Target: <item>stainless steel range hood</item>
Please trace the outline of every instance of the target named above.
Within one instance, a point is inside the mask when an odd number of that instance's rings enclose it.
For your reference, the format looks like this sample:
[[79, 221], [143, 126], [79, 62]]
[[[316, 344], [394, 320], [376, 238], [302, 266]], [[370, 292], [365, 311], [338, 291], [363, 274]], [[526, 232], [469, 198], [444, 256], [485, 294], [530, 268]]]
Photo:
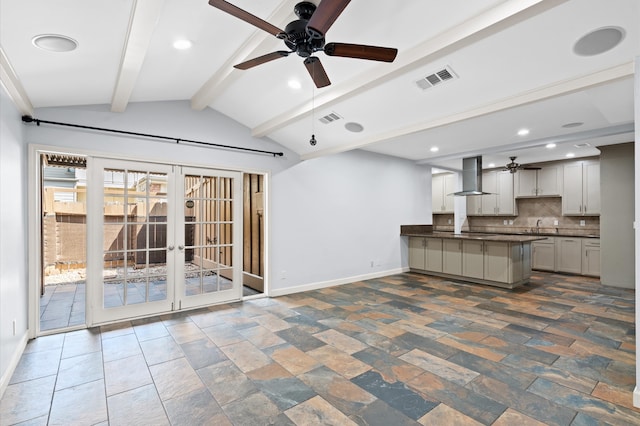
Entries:
[[463, 186], [462, 191], [456, 192], [452, 195], [459, 196], [465, 196], [489, 194], [482, 191], [482, 157], [480, 156], [463, 158], [463, 167], [462, 176]]

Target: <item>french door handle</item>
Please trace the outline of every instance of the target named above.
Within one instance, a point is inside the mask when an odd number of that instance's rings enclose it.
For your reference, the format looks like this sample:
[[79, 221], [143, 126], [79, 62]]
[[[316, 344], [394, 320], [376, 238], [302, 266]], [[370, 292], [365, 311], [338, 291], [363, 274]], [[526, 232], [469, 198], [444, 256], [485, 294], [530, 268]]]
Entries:
[[168, 251], [173, 251], [175, 247], [173, 245], [169, 245], [167, 248]]
[[178, 249], [182, 251], [182, 249], [183, 251], [185, 247], [184, 245], [180, 245], [179, 244]]

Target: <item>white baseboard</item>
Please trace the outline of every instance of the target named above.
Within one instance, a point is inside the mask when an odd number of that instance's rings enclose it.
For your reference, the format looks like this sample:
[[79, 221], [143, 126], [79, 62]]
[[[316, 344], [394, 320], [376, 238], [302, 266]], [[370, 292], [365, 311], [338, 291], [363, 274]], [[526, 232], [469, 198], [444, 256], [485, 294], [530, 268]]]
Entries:
[[26, 330], [25, 332], [19, 341], [17, 346], [7, 368], [0, 379], [0, 400], [3, 396], [8, 386], [12, 376], [15, 370], [26, 347], [28, 340], [28, 333]]
[[637, 384], [633, 392], [633, 405], [638, 408], [640, 408], [640, 384]]
[[402, 273], [410, 271], [408, 267], [398, 268], [392, 270], [380, 271], [372, 273], [326, 281], [307, 284], [299, 286], [280, 289], [272, 289], [269, 293], [269, 297], [277, 297], [297, 293], [314, 290], [361, 281], [371, 279], [379, 278]]

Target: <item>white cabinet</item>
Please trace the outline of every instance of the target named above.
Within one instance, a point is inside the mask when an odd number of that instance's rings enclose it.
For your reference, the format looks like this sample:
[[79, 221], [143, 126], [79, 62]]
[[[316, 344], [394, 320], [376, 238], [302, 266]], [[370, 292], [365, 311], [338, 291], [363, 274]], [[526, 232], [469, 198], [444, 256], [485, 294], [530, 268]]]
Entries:
[[484, 242], [475, 240], [464, 240], [462, 246], [463, 255], [462, 270], [462, 276], [480, 279], [484, 279]]
[[515, 188], [515, 197], [533, 197], [556, 196], [561, 196], [562, 192], [562, 187], [563, 175], [562, 166], [558, 165], [552, 166], [545, 166], [538, 170], [521, 170], [516, 173], [514, 182]]
[[582, 274], [582, 239], [579, 238], [556, 237], [556, 244], [557, 255], [556, 260], [556, 270], [559, 272], [564, 272], [578, 274]]
[[600, 277], [600, 240], [598, 239], [586, 238], [582, 240], [582, 274], [585, 275]]
[[443, 263], [442, 272], [447, 274], [456, 275], [462, 275], [462, 240], [447, 239], [443, 241]]
[[482, 173], [482, 191], [490, 194], [479, 196], [471, 196], [467, 197], [467, 215], [489, 215], [512, 216], [516, 215], [516, 207], [514, 195], [514, 184], [513, 175], [507, 171], [491, 171]]
[[556, 271], [556, 247], [555, 238], [550, 237], [546, 240], [536, 241], [532, 242], [532, 268], [537, 270], [550, 271]]
[[436, 238], [409, 237], [409, 267], [415, 269], [427, 270], [437, 272], [442, 272], [442, 239]]
[[600, 167], [598, 161], [578, 161], [570, 163], [564, 165], [563, 172], [563, 178], [562, 211], [563, 215], [600, 215]]
[[456, 181], [456, 175], [452, 173], [447, 173], [443, 174], [432, 175], [432, 214], [447, 213], [454, 213], [454, 196], [452, 195], [455, 191]]

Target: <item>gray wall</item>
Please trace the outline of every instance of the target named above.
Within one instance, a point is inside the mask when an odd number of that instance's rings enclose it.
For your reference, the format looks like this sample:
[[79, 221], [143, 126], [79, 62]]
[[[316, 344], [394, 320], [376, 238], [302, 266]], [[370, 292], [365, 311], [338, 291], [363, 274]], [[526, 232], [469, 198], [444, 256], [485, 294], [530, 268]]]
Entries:
[[[20, 120], [20, 114], [1, 87], [0, 89], [0, 375], [0, 394], [3, 392], [9, 380], [9, 373], [15, 366], [26, 342], [27, 330], [28, 283], [27, 278], [27, 242], [26, 149], [24, 143], [24, 128]], [[16, 329], [14, 334], [13, 325], [14, 320]]]
[[634, 174], [634, 143], [618, 144], [600, 147], [601, 209], [600, 224], [601, 246], [601, 282], [605, 285], [628, 288], [635, 288], [635, 253], [634, 230], [633, 226], [635, 213], [634, 206], [635, 195]]

